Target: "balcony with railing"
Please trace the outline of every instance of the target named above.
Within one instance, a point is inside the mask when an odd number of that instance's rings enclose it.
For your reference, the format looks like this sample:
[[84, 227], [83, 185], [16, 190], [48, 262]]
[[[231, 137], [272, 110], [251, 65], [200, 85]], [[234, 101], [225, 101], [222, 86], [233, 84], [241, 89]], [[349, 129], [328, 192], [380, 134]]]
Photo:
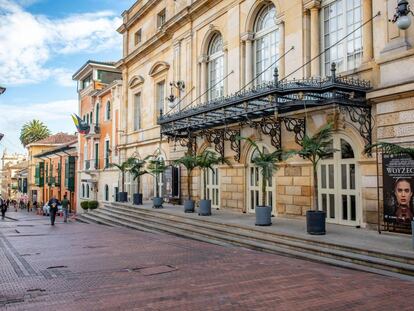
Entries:
[[84, 169], [87, 170], [97, 170], [101, 168], [100, 166], [101, 160], [102, 159], [89, 159], [84, 161]]
[[87, 138], [99, 138], [100, 136], [101, 130], [99, 124], [91, 124], [89, 133], [84, 136]]

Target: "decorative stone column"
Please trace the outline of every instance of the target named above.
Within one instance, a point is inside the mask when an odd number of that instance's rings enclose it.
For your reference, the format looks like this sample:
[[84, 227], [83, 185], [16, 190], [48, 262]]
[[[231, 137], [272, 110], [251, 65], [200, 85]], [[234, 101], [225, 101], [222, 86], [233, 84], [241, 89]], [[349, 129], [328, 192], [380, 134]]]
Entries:
[[[363, 50], [363, 63], [365, 63], [371, 61], [373, 57], [373, 24], [371, 20], [370, 22], [365, 25], [362, 30]], [[362, 1], [362, 17], [363, 17], [362, 21], [365, 22], [372, 18], [372, 0], [366, 0]]]
[[[245, 33], [241, 36], [241, 40], [245, 42], [245, 56], [246, 60], [245, 67], [245, 84], [250, 83], [253, 78], [253, 44], [254, 34], [249, 32]], [[246, 88], [252, 87], [252, 85], [250, 85]]]
[[285, 23], [283, 20], [279, 19], [277, 22], [280, 42], [279, 40], [279, 58], [282, 57], [279, 61], [278, 64], [279, 75], [282, 80], [284, 78], [286, 74], [285, 70], [286, 58], [281, 56], [283, 56], [285, 52]]
[[[311, 42], [310, 35], [310, 14], [309, 10], [304, 10], [303, 14], [304, 14], [303, 18], [304, 46], [304, 63], [305, 63], [309, 62], [310, 58], [310, 46]], [[307, 64], [304, 69], [304, 77], [306, 78], [310, 78], [311, 76], [311, 64]]]
[[[315, 1], [310, 9], [311, 21], [311, 36], [310, 40], [311, 50], [311, 59], [316, 57], [320, 52], [320, 21], [319, 14], [320, 6], [319, 2]], [[311, 75], [315, 77], [320, 76], [320, 58], [316, 58], [311, 63]]]
[[201, 96], [200, 98], [200, 102], [206, 102], [207, 100], [207, 94], [203, 94], [207, 91], [207, 65], [208, 57], [207, 55], [203, 55], [199, 58], [200, 72], [200, 92], [199, 96]]

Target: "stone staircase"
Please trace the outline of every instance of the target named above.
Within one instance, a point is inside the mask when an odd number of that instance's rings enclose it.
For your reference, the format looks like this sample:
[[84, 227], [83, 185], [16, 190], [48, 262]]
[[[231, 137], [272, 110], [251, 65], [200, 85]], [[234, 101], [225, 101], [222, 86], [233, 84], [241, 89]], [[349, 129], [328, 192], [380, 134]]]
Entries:
[[157, 211], [159, 210], [141, 209], [118, 203], [111, 203], [96, 210], [80, 216], [81, 221], [97, 223], [112, 226], [122, 226], [138, 230], [150, 232], [164, 232], [175, 235], [224, 246], [235, 245], [256, 250], [320, 262], [337, 266], [365, 271], [399, 278], [414, 281], [414, 257], [397, 255], [392, 253], [376, 251], [324, 242], [283, 234], [261, 230], [236, 224], [222, 223], [207, 217], [193, 218], [186, 217], [184, 213], [180, 215], [174, 215]]

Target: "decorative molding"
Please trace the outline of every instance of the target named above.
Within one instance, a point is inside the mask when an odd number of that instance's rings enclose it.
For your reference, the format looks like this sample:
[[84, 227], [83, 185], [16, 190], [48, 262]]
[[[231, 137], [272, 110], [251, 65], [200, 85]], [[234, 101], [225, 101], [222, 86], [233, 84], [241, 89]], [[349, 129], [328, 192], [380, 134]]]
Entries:
[[170, 67], [170, 65], [166, 62], [162, 61], [158, 61], [152, 66], [148, 74], [149, 74], [149, 76], [153, 77], [160, 74], [165, 71], [168, 71]]
[[303, 6], [305, 10], [316, 9], [320, 9], [321, 7], [321, 1], [319, 0], [304, 0], [303, 5]]
[[145, 79], [140, 75], [134, 75], [129, 81], [128, 85], [131, 89], [136, 87], [144, 83], [145, 81]]
[[253, 41], [254, 39], [254, 33], [252, 32], [245, 32], [240, 35], [240, 40], [243, 41]]

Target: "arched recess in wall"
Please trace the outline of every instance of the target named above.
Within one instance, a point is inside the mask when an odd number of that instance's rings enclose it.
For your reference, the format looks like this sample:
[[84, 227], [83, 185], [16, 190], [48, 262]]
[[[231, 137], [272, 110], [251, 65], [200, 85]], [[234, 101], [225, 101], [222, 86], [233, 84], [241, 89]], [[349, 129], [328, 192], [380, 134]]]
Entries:
[[224, 36], [223, 35], [224, 31], [219, 27], [215, 26], [211, 24], [203, 39], [200, 50], [202, 55], [208, 55], [209, 47], [210, 49], [210, 44], [212, 40], [216, 35], [220, 35], [222, 38], [223, 42], [223, 46], [225, 49], [226, 45], [226, 41]]
[[149, 72], [148, 75], [152, 77], [156, 76], [164, 72], [169, 70], [170, 66], [167, 62], [162, 61], [158, 61], [154, 63]]

